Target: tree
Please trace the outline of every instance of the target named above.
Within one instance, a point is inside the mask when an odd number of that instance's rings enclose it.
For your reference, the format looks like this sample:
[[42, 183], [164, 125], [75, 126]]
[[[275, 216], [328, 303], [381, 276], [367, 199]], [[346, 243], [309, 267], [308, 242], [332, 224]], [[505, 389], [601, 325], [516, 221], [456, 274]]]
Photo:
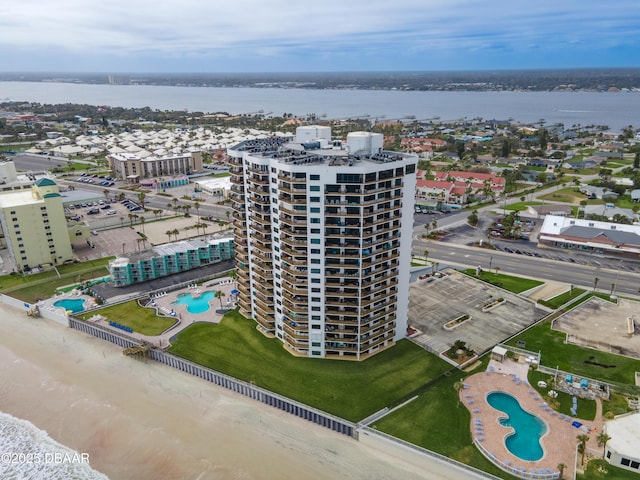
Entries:
[[563, 475], [563, 472], [566, 467], [567, 466], [563, 463], [559, 463], [557, 466], [557, 468], [559, 472], [559, 479], [562, 479]]
[[222, 291], [218, 290], [215, 294], [215, 298], [217, 298], [220, 300], [220, 304], [221, 308], [223, 306], [222, 299], [222, 298], [226, 296]]
[[176, 227], [176, 229], [173, 229], [172, 232], [175, 237], [176, 242], [178, 239], [179, 231]]
[[437, 228], [438, 223], [437, 220], [433, 220], [431, 223], [432, 227], [434, 230], [437, 229]]
[[142, 229], [142, 234], [146, 236], [145, 230], [144, 227], [145, 222], [145, 218], [144, 216], [140, 216], [140, 222]]
[[191, 207], [191, 205], [185, 205], [181, 208], [183, 208], [185, 212], [184, 216], [187, 217], [189, 217], [189, 211]]
[[577, 439], [579, 443], [578, 448], [579, 453], [581, 453], [581, 464], [584, 465], [584, 457], [586, 449], [586, 442], [588, 442], [590, 438], [587, 434], [581, 434], [577, 436]]
[[109, 191], [108, 189], [104, 189], [103, 192], [103, 193], [105, 197], [105, 199], [108, 199]]
[[460, 392], [464, 387], [464, 382], [461, 380], [457, 381], [456, 381], [453, 386], [457, 393], [458, 397], [458, 408], [460, 405]]
[[228, 276], [233, 280], [237, 287], [237, 285], [238, 275], [236, 270], [235, 269], [230, 271], [229, 272]]
[[122, 192], [121, 191], [118, 195], [118, 199], [119, 201], [123, 201], [125, 198], [125, 194]]
[[173, 230], [168, 230], [164, 233], [168, 236], [169, 240], [170, 241], [171, 241], [171, 237], [173, 234]]
[[599, 281], [599, 279], [596, 275], [593, 280], [594, 284], [594, 288], [593, 288], [595, 292], [597, 290], [597, 286]]
[[428, 249], [425, 249], [423, 253], [424, 254], [425, 262], [426, 264], [427, 262], [427, 261], [429, 253]]
[[143, 210], [145, 207], [145, 200], [146, 194], [143, 192], [139, 192], [137, 196], [138, 199]]
[[227, 219], [228, 222], [230, 218], [230, 213], [231, 215], [230, 211], [226, 210], [225, 212]]
[[195, 201], [193, 205], [193, 209], [194, 207], [196, 211], [196, 215], [200, 216], [199, 215], [199, 213], [200, 203], [197, 201]]
[[603, 454], [602, 458], [604, 462], [604, 460], [606, 451], [606, 445], [607, 443], [611, 438], [606, 432], [602, 431], [598, 434], [597, 438], [597, 442], [598, 446], [602, 446], [603, 448]]
[[478, 212], [477, 210], [473, 210], [471, 214], [467, 217], [468, 223], [473, 226], [475, 226], [477, 225], [479, 220], [478, 216]]
[[128, 217], [130, 221], [130, 226], [132, 229], [133, 225], [134, 219], [138, 218], [138, 216], [134, 214], [130, 213], [129, 212]]
[[177, 213], [178, 210], [177, 209], [178, 199], [174, 197], [172, 200], [173, 204], [174, 211]]

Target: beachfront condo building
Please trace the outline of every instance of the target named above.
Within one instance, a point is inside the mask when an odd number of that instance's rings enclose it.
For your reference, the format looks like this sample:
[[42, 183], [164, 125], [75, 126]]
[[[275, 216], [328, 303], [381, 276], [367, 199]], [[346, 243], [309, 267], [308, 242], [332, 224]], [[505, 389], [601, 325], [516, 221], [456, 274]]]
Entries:
[[131, 183], [137, 183], [142, 179], [167, 176], [188, 175], [203, 171], [202, 162], [202, 153], [199, 151], [188, 151], [183, 153], [174, 153], [162, 155], [143, 155], [142, 152], [127, 152], [113, 153], [107, 156], [110, 167], [113, 176]]
[[4, 246], [8, 249], [17, 269], [21, 271], [27, 271], [42, 265], [55, 264], [73, 259], [71, 237], [78, 229], [83, 236], [89, 232], [75, 225], [68, 225], [65, 216], [63, 204], [57, 184], [50, 178], [44, 177], [33, 182], [30, 188], [0, 192], [0, 224], [2, 228]]
[[200, 267], [205, 265], [233, 259], [233, 239], [226, 231], [216, 236], [209, 236], [170, 243], [131, 253], [127, 256], [120, 256], [109, 262], [111, 281], [113, 286], [120, 287], [151, 280]]
[[227, 150], [231, 162], [232, 201], [240, 312], [256, 320], [258, 329], [265, 335], [277, 337], [292, 354], [306, 357], [363, 360], [391, 346], [406, 335], [417, 155], [383, 151], [383, 135], [367, 132], [350, 133], [345, 142], [332, 140], [330, 127], [306, 126], [297, 128], [295, 139], [277, 137], [244, 141]]

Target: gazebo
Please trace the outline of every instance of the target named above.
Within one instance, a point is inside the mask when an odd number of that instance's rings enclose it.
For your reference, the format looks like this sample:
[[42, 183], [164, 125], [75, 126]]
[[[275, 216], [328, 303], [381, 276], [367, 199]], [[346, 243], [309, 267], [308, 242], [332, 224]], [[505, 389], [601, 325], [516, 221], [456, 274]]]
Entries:
[[505, 348], [500, 346], [496, 346], [492, 349], [491, 358], [494, 360], [501, 362], [503, 362], [507, 355], [508, 350]]

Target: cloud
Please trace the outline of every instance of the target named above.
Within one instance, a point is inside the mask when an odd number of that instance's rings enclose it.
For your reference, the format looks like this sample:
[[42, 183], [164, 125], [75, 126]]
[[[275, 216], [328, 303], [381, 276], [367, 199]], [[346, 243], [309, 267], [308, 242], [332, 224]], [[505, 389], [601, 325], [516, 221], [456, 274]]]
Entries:
[[[6, 65], [21, 63], [28, 70], [28, 62], [43, 52], [56, 52], [57, 57], [99, 59], [115, 64], [117, 59], [135, 65], [137, 58], [143, 58], [159, 67], [164, 63], [191, 65], [198, 60], [220, 61], [218, 67], [244, 61], [248, 69], [277, 60], [285, 70], [295, 69], [296, 65], [330, 64], [340, 62], [339, 69], [368, 62], [373, 70], [402, 68], [413, 63], [426, 64], [446, 60], [449, 65], [467, 68], [480, 53], [496, 64], [502, 54], [506, 61], [531, 52], [563, 53], [573, 48], [584, 62], [596, 52], [618, 47], [628, 50], [638, 45], [640, 37], [640, 3], [635, 0], [615, 0], [604, 4], [590, 0], [516, 2], [509, 0], [494, 0], [482, 3], [475, 0], [397, 0], [392, 2], [377, 0], [324, 0], [320, 2], [293, 2], [289, 0], [241, 0], [204, 2], [200, 0], [111, 0], [107, 2], [88, 2], [84, 0], [23, 0], [5, 5], [0, 23], [0, 57]], [[610, 49], [611, 61], [620, 61]]]

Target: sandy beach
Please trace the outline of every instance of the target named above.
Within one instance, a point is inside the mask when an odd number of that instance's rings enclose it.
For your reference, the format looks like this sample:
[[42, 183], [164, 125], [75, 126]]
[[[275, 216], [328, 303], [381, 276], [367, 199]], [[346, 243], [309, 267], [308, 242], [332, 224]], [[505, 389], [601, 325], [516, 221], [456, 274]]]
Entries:
[[140, 478], [169, 479], [322, 479], [459, 478], [459, 474], [447, 472], [436, 465], [431, 472], [399, 460], [344, 436], [237, 395], [198, 379], [153, 362], [142, 362], [123, 356], [120, 349], [110, 344], [42, 319], [33, 319], [18, 310], [0, 303], [0, 411], [28, 420], [48, 433], [52, 438], [79, 452], [89, 454], [91, 466], [114, 480]]

